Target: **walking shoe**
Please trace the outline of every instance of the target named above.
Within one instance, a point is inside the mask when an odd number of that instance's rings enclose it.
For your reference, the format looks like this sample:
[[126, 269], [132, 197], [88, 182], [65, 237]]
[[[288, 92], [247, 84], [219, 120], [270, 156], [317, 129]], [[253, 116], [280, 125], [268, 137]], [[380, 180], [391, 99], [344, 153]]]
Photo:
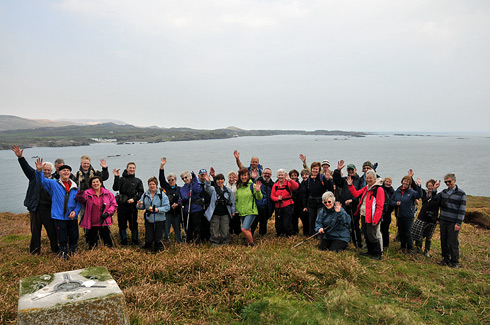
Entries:
[[120, 243], [120, 245], [124, 246], [128, 245], [128, 241], [126, 237], [125, 239], [122, 239]]
[[442, 260], [436, 263], [439, 265], [442, 266], [448, 266], [451, 264], [446, 260]]
[[382, 259], [382, 256], [380, 255], [371, 255], [369, 256], [371, 259], [380, 260]]
[[365, 256], [371, 256], [371, 254], [367, 251], [365, 252], [358, 253], [360, 254], [358, 255]]
[[449, 266], [454, 269], [459, 269], [459, 263], [451, 263]]
[[424, 254], [424, 255], [426, 258], [430, 258], [431, 257], [429, 253], [429, 251], [425, 251]]

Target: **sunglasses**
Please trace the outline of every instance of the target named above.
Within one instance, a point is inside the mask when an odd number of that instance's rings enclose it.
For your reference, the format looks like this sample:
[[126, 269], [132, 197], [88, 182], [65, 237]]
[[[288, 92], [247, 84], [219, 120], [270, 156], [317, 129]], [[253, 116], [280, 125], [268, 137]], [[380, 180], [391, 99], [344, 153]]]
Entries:
[[185, 176], [181, 178], [183, 179], [181, 180], [184, 180], [189, 179], [187, 178], [189, 177]]
[[448, 181], [444, 181], [444, 183], [448, 184], [452, 183], [452, 180], [446, 180]]
[[328, 201], [324, 201], [324, 204], [330, 203], [334, 203], [330, 200], [326, 200]]

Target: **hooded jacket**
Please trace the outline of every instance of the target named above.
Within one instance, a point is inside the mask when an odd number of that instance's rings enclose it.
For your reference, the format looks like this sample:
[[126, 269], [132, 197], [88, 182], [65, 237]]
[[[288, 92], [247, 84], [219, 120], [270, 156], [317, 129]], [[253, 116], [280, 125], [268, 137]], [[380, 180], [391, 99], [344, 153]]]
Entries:
[[[354, 215], [359, 215], [361, 206], [366, 197], [365, 223], [376, 225], [378, 224], [382, 217], [383, 210], [385, 201], [385, 193], [382, 187], [382, 178], [377, 178], [374, 185], [368, 189], [367, 185], [360, 189], [361, 190], [356, 190], [353, 185], [348, 186], [349, 190], [354, 198], [360, 197], [359, 203], [356, 211]], [[376, 191], [376, 195], [373, 194], [374, 189]]]
[[[189, 184], [184, 184], [180, 189], [180, 199], [183, 209], [184, 214], [190, 213], [199, 212], [203, 210], [202, 206], [195, 203], [200, 197], [200, 194], [202, 189], [199, 182], [194, 174], [193, 175]], [[191, 200], [190, 212], [189, 209], [189, 199]], [[191, 192], [192, 189], [192, 194]]]
[[258, 210], [257, 205], [253, 200], [260, 200], [263, 198], [262, 191], [256, 191], [254, 187], [253, 188], [254, 191], [253, 194], [250, 188], [251, 184], [253, 184], [252, 180], [250, 180], [245, 184], [241, 184], [237, 189], [235, 198], [236, 206], [236, 210], [241, 216], [254, 215], [258, 215]]
[[119, 191], [120, 199], [118, 203], [120, 207], [123, 204], [128, 204], [127, 201], [132, 198], [134, 201], [134, 205], [139, 200], [144, 192], [144, 189], [142, 181], [134, 175], [129, 175], [126, 169], [125, 169], [122, 176], [123, 177], [115, 176], [114, 180], [113, 189], [115, 191]]
[[148, 213], [145, 211], [145, 217], [147, 221], [151, 223], [165, 221], [166, 219], [166, 214], [170, 209], [170, 204], [167, 196], [159, 188], [153, 197], [152, 197], [150, 190], [144, 192], [139, 201], [142, 202], [141, 206], [137, 206], [137, 209], [141, 210], [145, 210], [149, 208], [154, 206], [159, 211], [156, 213]]
[[[210, 203], [204, 214], [208, 221], [210, 221], [214, 213], [216, 206], [216, 202], [218, 199], [217, 191], [215, 187], [210, 185], [207, 181], [205, 184], [205, 190], [211, 197]], [[226, 205], [229, 217], [232, 218], [236, 208], [234, 195], [230, 189], [224, 186], [223, 189], [223, 193], [224, 199], [230, 203]]]
[[317, 233], [320, 228], [329, 227], [325, 231], [323, 237], [328, 240], [341, 240], [346, 242], [350, 242], [350, 235], [351, 217], [342, 207], [340, 212], [336, 212], [334, 208], [328, 209], [324, 206], [319, 212], [315, 224], [315, 230]]
[[[75, 199], [78, 189], [75, 183], [70, 178], [69, 181], [71, 184], [69, 191], [67, 192], [62, 180], [46, 179], [42, 172], [36, 170], [36, 181], [43, 186], [52, 198], [51, 215], [52, 219], [62, 220], [75, 220], [77, 217], [82, 205], [78, 202]], [[76, 216], [72, 219], [68, 217], [73, 210]]]
[[[294, 204], [292, 197], [293, 192], [299, 188], [299, 184], [293, 180], [285, 181], [280, 186], [278, 181], [273, 185], [271, 195], [271, 200], [275, 202], [275, 208], [280, 208], [285, 207], [289, 205]], [[282, 196], [282, 200], [279, 200], [279, 196]]]
[[[100, 211], [101, 207], [94, 204], [94, 199], [96, 196], [95, 191], [91, 188], [85, 191], [78, 191], [76, 198], [77, 201], [85, 205], [84, 218], [80, 221], [80, 226], [85, 229], [91, 229], [93, 220], [90, 219], [94, 210], [98, 210], [94, 214], [99, 215], [99, 219], [96, 222], [98, 226], [108, 226], [112, 225], [112, 217], [118, 207], [115, 198], [113, 194], [105, 188], [101, 187], [101, 193], [102, 203], [106, 205], [104, 211]], [[100, 223], [100, 215], [106, 211], [109, 215], [101, 225]]]

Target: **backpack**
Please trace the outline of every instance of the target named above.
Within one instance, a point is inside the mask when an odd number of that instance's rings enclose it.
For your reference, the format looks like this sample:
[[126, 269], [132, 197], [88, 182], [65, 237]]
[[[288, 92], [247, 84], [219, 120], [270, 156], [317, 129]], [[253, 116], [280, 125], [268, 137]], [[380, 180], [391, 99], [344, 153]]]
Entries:
[[251, 183], [250, 185], [250, 189], [252, 193], [253, 199], [253, 204], [255, 203], [259, 209], [266, 209], [267, 207], [267, 196], [261, 186], [261, 191], [263, 198], [259, 200], [256, 199], [254, 193], [254, 188], [255, 183]]

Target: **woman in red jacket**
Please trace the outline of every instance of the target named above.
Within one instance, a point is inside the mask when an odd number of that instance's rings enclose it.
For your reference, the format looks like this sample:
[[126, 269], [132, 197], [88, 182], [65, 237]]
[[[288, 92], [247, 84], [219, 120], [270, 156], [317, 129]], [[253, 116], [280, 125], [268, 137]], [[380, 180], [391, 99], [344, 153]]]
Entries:
[[366, 181], [367, 185], [359, 190], [356, 190], [352, 183], [351, 177], [347, 177], [347, 183], [349, 190], [354, 197], [354, 198], [361, 197], [355, 215], [359, 215], [360, 217], [368, 251], [360, 254], [376, 259], [380, 260], [383, 252], [381, 231], [380, 230], [380, 226], [385, 200], [385, 193], [382, 187], [382, 178], [376, 178], [376, 174], [373, 170], [369, 170], [366, 174]]
[[283, 169], [279, 169], [277, 173], [277, 182], [272, 186], [271, 198], [275, 203], [275, 224], [277, 236], [291, 236], [293, 233], [293, 229], [292, 218], [294, 210], [294, 203], [292, 199], [292, 192], [299, 188], [299, 184], [296, 182], [290, 179], [289, 174]]

